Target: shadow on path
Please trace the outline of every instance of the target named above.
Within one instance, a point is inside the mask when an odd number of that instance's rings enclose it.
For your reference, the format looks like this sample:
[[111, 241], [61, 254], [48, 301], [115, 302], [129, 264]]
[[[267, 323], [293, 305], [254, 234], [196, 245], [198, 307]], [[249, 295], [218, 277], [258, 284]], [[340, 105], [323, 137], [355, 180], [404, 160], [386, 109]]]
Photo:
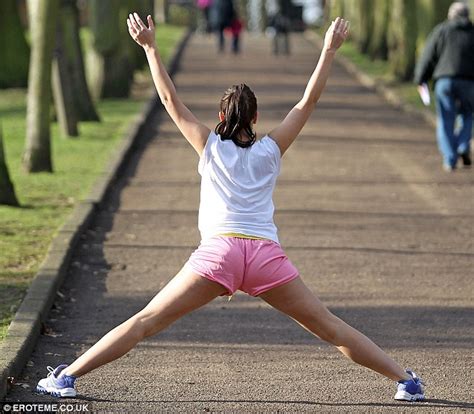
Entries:
[[[421, 402], [412, 403], [406, 402], [381, 403], [373, 402], [360, 403], [356, 402], [352, 403], [323, 402], [304, 400], [285, 400], [231, 399], [203, 399], [181, 400], [138, 400], [134, 401], [128, 400], [103, 399], [78, 395], [75, 400], [80, 400], [94, 402], [99, 402], [122, 403], [131, 404], [135, 403], [140, 404], [166, 404], [166, 403], [179, 405], [185, 403], [210, 403], [223, 405], [233, 403], [253, 404], [251, 405], [262, 404], [295, 405], [305, 405], [327, 407], [393, 407], [395, 408], [417, 410], [421, 407], [426, 408], [453, 408], [474, 409], [474, 404], [469, 402], [446, 400], [448, 399], [427, 399]], [[259, 410], [256, 407], [252, 409]]]

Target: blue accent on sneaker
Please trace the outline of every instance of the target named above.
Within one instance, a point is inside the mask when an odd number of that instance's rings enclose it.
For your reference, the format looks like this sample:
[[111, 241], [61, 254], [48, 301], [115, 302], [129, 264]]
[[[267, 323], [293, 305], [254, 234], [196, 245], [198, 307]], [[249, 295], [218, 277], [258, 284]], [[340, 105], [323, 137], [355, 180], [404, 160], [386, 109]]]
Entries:
[[405, 370], [412, 378], [409, 380], [402, 380], [397, 382], [397, 391], [393, 399], [399, 400], [408, 401], [415, 401], [424, 400], [425, 397], [424, 392], [423, 383], [421, 379], [413, 372], [409, 370]]
[[46, 378], [41, 379], [38, 383], [36, 388], [36, 392], [43, 394], [49, 394], [55, 397], [75, 397], [77, 393], [75, 389], [75, 383], [76, 377], [63, 374], [62, 376], [61, 373], [68, 365], [63, 364], [54, 369], [49, 366], [47, 368], [49, 372]]

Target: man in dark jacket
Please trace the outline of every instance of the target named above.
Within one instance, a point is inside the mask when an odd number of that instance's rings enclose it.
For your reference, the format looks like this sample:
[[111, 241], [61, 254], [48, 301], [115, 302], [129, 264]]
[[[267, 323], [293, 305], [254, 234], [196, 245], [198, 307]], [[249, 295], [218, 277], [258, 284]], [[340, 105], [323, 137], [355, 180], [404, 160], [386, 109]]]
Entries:
[[[455, 170], [458, 157], [461, 157], [464, 166], [468, 168], [471, 164], [470, 143], [472, 133], [474, 102], [474, 27], [469, 18], [469, 9], [467, 5], [461, 2], [455, 2], [450, 7], [447, 20], [436, 27], [428, 38], [426, 46], [415, 70], [415, 81], [419, 86], [433, 78], [435, 82], [435, 90], [437, 114], [438, 118], [437, 127], [438, 146], [443, 157], [443, 168], [449, 172]], [[461, 123], [456, 126], [456, 119], [459, 115]]]

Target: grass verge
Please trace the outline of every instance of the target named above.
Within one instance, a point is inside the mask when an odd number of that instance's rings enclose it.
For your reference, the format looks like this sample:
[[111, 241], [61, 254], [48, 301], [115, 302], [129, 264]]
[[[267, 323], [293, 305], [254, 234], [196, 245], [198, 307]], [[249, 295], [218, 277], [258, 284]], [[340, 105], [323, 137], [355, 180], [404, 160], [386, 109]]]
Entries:
[[[97, 176], [101, 173], [111, 154], [123, 136], [131, 122], [143, 105], [147, 98], [146, 94], [136, 93], [127, 99], [110, 99], [99, 102], [97, 108], [102, 119], [101, 123], [84, 122], [79, 125], [80, 135], [78, 139], [61, 139], [57, 123], [52, 125], [51, 139], [54, 173], [27, 174], [22, 170], [21, 159], [24, 148], [26, 129], [25, 121], [26, 113], [26, 90], [20, 89], [0, 90], [0, 118], [2, 125], [7, 163], [22, 208], [0, 206], [0, 340], [5, 337], [8, 326], [26, 291], [30, 282], [36, 273], [57, 230], [64, 222], [75, 206], [76, 201], [88, 193]], [[182, 27], [160, 25], [157, 29], [158, 46], [163, 59], [166, 63], [184, 31]], [[146, 70], [147, 75], [138, 74], [139, 83], [150, 83], [151, 79]], [[136, 90], [144, 90], [142, 86]]]
[[[392, 89], [403, 101], [412, 105], [418, 109], [426, 109], [419, 96], [415, 85], [411, 82], [403, 82], [396, 79], [390, 72], [389, 62], [378, 59], [373, 60], [368, 56], [359, 52], [354, 42], [346, 41], [341, 47], [339, 51], [340, 54], [348, 59], [356, 65], [358, 69], [365, 73], [377, 81], [381, 82]], [[434, 103], [432, 102], [428, 109], [435, 113]]]

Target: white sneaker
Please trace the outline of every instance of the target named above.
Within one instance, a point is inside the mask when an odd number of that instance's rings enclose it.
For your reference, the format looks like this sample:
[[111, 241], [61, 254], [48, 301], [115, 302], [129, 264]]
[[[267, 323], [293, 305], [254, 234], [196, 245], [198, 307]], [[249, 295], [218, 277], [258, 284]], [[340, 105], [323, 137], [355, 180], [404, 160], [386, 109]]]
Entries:
[[397, 386], [397, 391], [394, 397], [395, 400], [414, 401], [424, 400], [425, 398], [423, 384], [422, 380], [413, 372], [409, 370], [405, 371], [413, 378], [409, 380], [398, 381]]
[[46, 378], [41, 379], [38, 383], [36, 388], [36, 392], [43, 394], [47, 394], [51, 395], [55, 397], [75, 397], [77, 393], [75, 387], [75, 383], [76, 377], [63, 374], [63, 375], [60, 374], [63, 369], [67, 367], [67, 365], [63, 364], [54, 369], [49, 366], [47, 368], [49, 372]]

